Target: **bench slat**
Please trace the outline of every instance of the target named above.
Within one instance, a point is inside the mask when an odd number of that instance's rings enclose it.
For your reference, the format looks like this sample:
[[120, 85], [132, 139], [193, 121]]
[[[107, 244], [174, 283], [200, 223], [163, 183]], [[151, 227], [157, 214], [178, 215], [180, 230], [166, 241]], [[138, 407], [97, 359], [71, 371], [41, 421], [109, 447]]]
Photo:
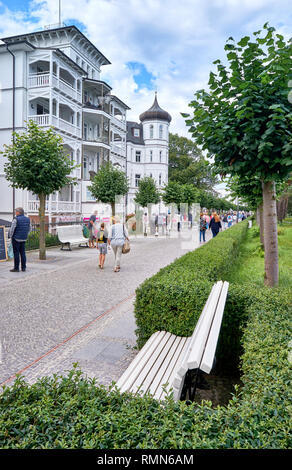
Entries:
[[[147, 361], [129, 390], [133, 393], [135, 393], [141, 390], [145, 393], [147, 392], [147, 386], [151, 383], [153, 379], [154, 371], [159, 365], [159, 357], [162, 357], [166, 355], [173, 342], [175, 339], [174, 335], [170, 334], [171, 333], [166, 332], [162, 339], [150, 356]], [[158, 359], [158, 364], [155, 363]]]
[[[197, 340], [202, 333], [204, 326], [204, 321], [207, 314], [213, 311], [213, 315], [215, 311], [216, 301], [219, 295], [221, 284], [216, 283], [212, 288], [206, 303], [201, 314], [197, 323], [193, 334], [190, 338], [188, 348], [183, 355], [180, 367], [177, 369], [175, 378], [173, 380], [173, 387], [179, 389], [181, 382], [184, 378], [189, 368], [191, 368], [188, 363], [191, 353], [198, 353], [197, 348]], [[194, 346], [196, 343], [196, 348], [194, 352]], [[207, 332], [204, 333], [207, 335]]]
[[182, 388], [182, 382], [177, 389], [173, 383], [175, 377], [177, 373], [177, 368], [180, 367], [180, 359], [185, 353], [189, 346], [190, 338], [184, 337], [181, 342], [170, 364], [171, 373], [167, 379], [166, 373], [161, 382], [162, 385], [166, 384], [163, 391], [162, 387], [158, 389], [155, 394], [155, 398], [162, 400], [170, 390], [173, 390], [174, 396], [177, 396], [179, 393], [179, 389]]
[[201, 363], [200, 369], [209, 374], [212, 368], [218, 340], [225, 306], [229, 284], [228, 282], [224, 282], [223, 288], [217, 308], [215, 318], [214, 318], [210, 333], [208, 338], [208, 342], [205, 349]]
[[157, 389], [162, 387], [162, 385], [167, 384], [169, 376], [172, 372], [171, 363], [175, 354], [178, 349], [182, 349], [179, 347], [180, 343], [184, 343], [184, 338], [173, 335], [172, 336], [171, 340], [168, 341], [168, 345], [170, 346], [166, 352], [166, 354], [162, 354], [158, 361], [156, 361], [155, 365], [155, 369], [154, 371], [155, 375], [151, 383], [147, 383], [149, 382], [150, 373], [143, 385], [147, 385], [147, 390], [154, 396], [157, 390]]
[[151, 336], [142, 348], [126, 370], [123, 374], [118, 381], [116, 385], [120, 390], [122, 392], [126, 392], [135, 380], [139, 372], [151, 355], [152, 350], [157, 347], [163, 337], [165, 336], [166, 332], [164, 331], [157, 331]]
[[195, 330], [194, 337], [194, 342], [192, 342], [192, 346], [190, 352], [187, 362], [187, 369], [194, 369], [199, 368], [204, 350], [211, 326], [216, 310], [220, 296], [223, 285], [223, 283], [221, 282], [216, 284], [213, 296], [199, 326], [198, 331]]

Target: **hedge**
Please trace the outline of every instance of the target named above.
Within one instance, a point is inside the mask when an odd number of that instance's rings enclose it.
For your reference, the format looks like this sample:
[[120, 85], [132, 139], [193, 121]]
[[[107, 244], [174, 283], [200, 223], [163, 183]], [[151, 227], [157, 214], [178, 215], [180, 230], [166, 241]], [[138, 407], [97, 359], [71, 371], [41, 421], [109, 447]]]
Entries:
[[[239, 252], [240, 245], [246, 236], [249, 221], [244, 221], [221, 233], [207, 243], [196, 250], [186, 254], [158, 272], [157, 274], [143, 282], [136, 291], [135, 309], [137, 342], [139, 349], [155, 331], [162, 330], [181, 336], [190, 336], [193, 331], [214, 283], [218, 280], [225, 280]], [[246, 317], [242, 303], [229, 287], [228, 301], [225, 309], [222, 336], [226, 342], [220, 341], [218, 352], [218, 357], [225, 356], [225, 370], [233, 374], [236, 369], [239, 355], [242, 350], [239, 341], [240, 336], [239, 331]]]
[[32, 385], [28, 385], [19, 377], [12, 387], [6, 388], [0, 398], [0, 448], [84, 448], [107, 449], [191, 449], [254, 448], [258, 449], [279, 448], [291, 448], [291, 369], [288, 359], [291, 318], [291, 293], [278, 290], [257, 289], [249, 285], [245, 292], [248, 301], [247, 310], [248, 320], [243, 337], [244, 353], [242, 357], [242, 388], [236, 392], [227, 407], [220, 406], [213, 408], [211, 402], [193, 403], [189, 406], [184, 402], [174, 402], [170, 395], [163, 406], [150, 397], [134, 397], [129, 394], [120, 394], [113, 386], [109, 389], [97, 385], [95, 381], [84, 377], [78, 369], [71, 371], [67, 377], [44, 377]]
[[[259, 288], [251, 284], [243, 286], [231, 283], [220, 338], [223, 355], [234, 354], [235, 347], [241, 347], [240, 365], [242, 386], [238, 388], [226, 407], [220, 406], [213, 408], [211, 402], [194, 403], [174, 402], [170, 393], [163, 405], [149, 396], [143, 397], [119, 393], [114, 384], [109, 388], [97, 386], [96, 381], [84, 377], [77, 367], [66, 376], [45, 377], [30, 386], [20, 376], [11, 387], [5, 388], [0, 398], [0, 448], [84, 448], [107, 449], [204, 449], [249, 448], [260, 449], [291, 448], [291, 361], [290, 356], [291, 334], [292, 295], [289, 289]], [[195, 252], [182, 257], [147, 281], [138, 289], [140, 297], [138, 301], [139, 308], [143, 309], [144, 301], [148, 321], [152, 324], [147, 327], [138, 309], [141, 330], [147, 337], [158, 324], [168, 326], [175, 332], [189, 332], [195, 321], [194, 310], [200, 311], [199, 303], [204, 302], [205, 291], [212, 285], [217, 276], [221, 277], [229, 270], [224, 261], [233, 261], [225, 255], [235, 254], [244, 235], [244, 222], [223, 233]], [[161, 316], [153, 303], [148, 307], [150, 293], [159, 300]], [[171, 287], [171, 293], [167, 298], [154, 287], [164, 289], [165, 294]], [[183, 290], [182, 275], [189, 289]], [[215, 269], [211, 269], [210, 260], [215, 260]], [[166, 311], [170, 306], [175, 319]], [[175, 279], [175, 269], [181, 274]], [[204, 256], [210, 263], [203, 263]], [[181, 269], [185, 262], [188, 268]], [[189, 292], [189, 300], [184, 296]], [[183, 327], [184, 319], [188, 325]]]

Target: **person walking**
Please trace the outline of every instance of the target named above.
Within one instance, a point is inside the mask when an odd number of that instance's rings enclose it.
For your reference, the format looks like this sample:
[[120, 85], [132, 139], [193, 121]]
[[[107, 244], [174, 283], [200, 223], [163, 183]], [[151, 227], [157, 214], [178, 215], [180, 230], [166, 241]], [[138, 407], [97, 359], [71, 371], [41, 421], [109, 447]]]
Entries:
[[95, 211], [91, 216], [88, 223], [89, 235], [89, 248], [94, 248], [95, 246], [94, 239], [95, 241], [95, 225], [97, 217], [97, 211]]
[[222, 227], [221, 223], [220, 218], [216, 212], [214, 212], [212, 217], [211, 219], [209, 228], [212, 230], [213, 237], [217, 236], [219, 232], [220, 228], [222, 228]]
[[228, 228], [230, 228], [232, 226], [233, 222], [233, 218], [231, 214], [229, 212], [227, 218]]
[[31, 229], [30, 221], [29, 217], [25, 217], [23, 208], [20, 207], [15, 210], [16, 217], [13, 220], [8, 234], [8, 238], [11, 238], [14, 256], [14, 268], [9, 271], [14, 272], [19, 272], [19, 268], [20, 260], [21, 258], [21, 269], [23, 272], [26, 271], [26, 261], [25, 244], [29, 233]]
[[203, 242], [205, 242], [205, 233], [207, 228], [207, 224], [205, 218], [203, 217], [203, 213], [201, 213], [200, 216], [200, 244], [203, 237]]
[[207, 230], [209, 227], [210, 221], [210, 217], [208, 213], [209, 212], [205, 212], [204, 216], [203, 216], [205, 220], [207, 225]]
[[96, 246], [98, 251], [99, 249], [99, 268], [102, 269], [104, 268], [105, 259], [107, 252], [108, 232], [108, 231], [105, 227], [105, 225], [103, 221], [100, 226], [100, 228], [96, 233]]
[[122, 249], [126, 239], [129, 241], [129, 237], [128, 232], [124, 224], [120, 223], [120, 219], [117, 215], [113, 219], [113, 224], [110, 229], [108, 239], [108, 244], [112, 247], [114, 254], [115, 259], [114, 266], [114, 272], [120, 272], [120, 263], [121, 261]]

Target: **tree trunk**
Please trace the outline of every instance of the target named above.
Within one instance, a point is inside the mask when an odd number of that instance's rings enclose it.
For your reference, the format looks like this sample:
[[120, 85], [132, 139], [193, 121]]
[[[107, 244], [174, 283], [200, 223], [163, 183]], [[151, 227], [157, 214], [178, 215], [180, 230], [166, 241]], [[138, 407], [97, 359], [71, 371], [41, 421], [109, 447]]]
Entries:
[[112, 217], [116, 216], [115, 215], [115, 203], [111, 203]]
[[275, 186], [275, 182], [267, 182], [263, 184], [263, 204], [264, 226], [265, 252], [265, 285], [272, 287], [278, 285], [279, 277], [278, 254], [277, 222], [276, 199]]
[[263, 204], [262, 202], [259, 206], [259, 216], [260, 224], [259, 222], [260, 230], [260, 241], [262, 245], [262, 246], [264, 250], [264, 239], [265, 241], [264, 234], [264, 215]]
[[40, 204], [39, 207], [39, 215], [40, 225], [39, 246], [39, 259], [41, 260], [45, 260], [46, 258], [45, 236], [45, 211], [46, 195], [44, 194], [40, 194], [39, 197]]

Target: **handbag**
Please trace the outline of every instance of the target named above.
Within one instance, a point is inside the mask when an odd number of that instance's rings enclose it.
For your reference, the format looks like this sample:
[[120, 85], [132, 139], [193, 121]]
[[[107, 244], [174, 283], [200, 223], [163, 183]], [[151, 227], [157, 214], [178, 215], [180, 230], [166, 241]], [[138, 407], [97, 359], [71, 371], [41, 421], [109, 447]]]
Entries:
[[[129, 241], [125, 239], [125, 241], [122, 248], [122, 253], [125, 254], [129, 253], [130, 251], [130, 245]], [[123, 230], [124, 236], [126, 239], [124, 229], [124, 225], [123, 226]]]
[[7, 250], [8, 257], [9, 259], [13, 259], [14, 257], [14, 255], [12, 243], [10, 243], [8, 247], [8, 252]]

